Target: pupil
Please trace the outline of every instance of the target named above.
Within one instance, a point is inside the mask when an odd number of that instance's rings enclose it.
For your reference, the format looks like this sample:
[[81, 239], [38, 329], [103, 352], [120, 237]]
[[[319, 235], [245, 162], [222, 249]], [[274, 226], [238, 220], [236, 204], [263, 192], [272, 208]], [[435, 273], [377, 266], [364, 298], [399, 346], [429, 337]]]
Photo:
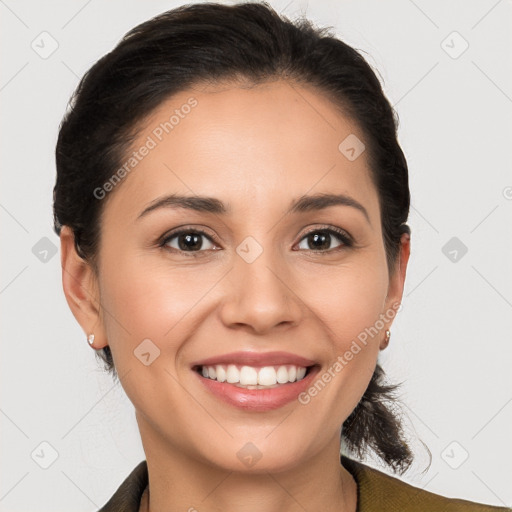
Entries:
[[317, 233], [309, 235], [309, 241], [315, 250], [316, 249], [328, 249], [330, 246], [330, 240], [329, 236], [323, 233]]
[[197, 234], [186, 234], [179, 237], [179, 246], [181, 250], [200, 249], [202, 245], [201, 236]]

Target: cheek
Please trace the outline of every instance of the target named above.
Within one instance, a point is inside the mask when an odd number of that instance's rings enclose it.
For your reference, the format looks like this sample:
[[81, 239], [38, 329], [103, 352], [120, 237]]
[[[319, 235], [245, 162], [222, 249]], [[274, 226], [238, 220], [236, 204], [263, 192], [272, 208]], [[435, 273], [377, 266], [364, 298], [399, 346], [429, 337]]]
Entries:
[[[387, 268], [376, 259], [372, 261], [361, 262], [351, 265], [344, 265], [334, 270], [330, 268], [328, 272], [315, 274], [313, 287], [311, 280], [302, 282], [302, 296], [308, 298], [308, 304], [326, 327], [327, 333], [338, 354], [345, 351], [353, 339], [357, 339], [360, 335], [376, 324], [382, 312], [387, 293], [388, 283]], [[378, 335], [374, 334], [373, 338], [380, 339]]]
[[338, 348], [339, 352], [347, 349], [347, 344], [356, 339], [363, 340], [365, 335], [370, 329], [373, 334], [372, 338], [378, 341], [379, 337], [372, 327], [378, 327], [377, 322], [381, 313], [386, 294], [385, 288], [375, 281], [366, 284], [359, 281], [344, 281], [344, 287], [333, 297], [331, 296], [332, 301], [329, 306], [328, 315], [328, 325], [332, 332], [337, 333], [343, 341]]
[[109, 344], [115, 359], [116, 366], [120, 369], [133, 363], [133, 352], [144, 339], [151, 339], [163, 353], [164, 349], [170, 365], [183, 340], [187, 339], [190, 319], [201, 310], [201, 300], [221, 277], [223, 273], [222, 269], [212, 269], [208, 272], [199, 272], [191, 267], [174, 268], [163, 258], [155, 263], [151, 258], [145, 260], [125, 257], [119, 260], [104, 259], [101, 298], [104, 309], [104, 323]]
[[[323, 277], [317, 275], [315, 281], [317, 286], [304, 289], [303, 296], [308, 298], [308, 305], [323, 326], [321, 333], [328, 341], [324, 344], [325, 352], [330, 354], [329, 360], [304, 398], [303, 403], [312, 403], [314, 408], [324, 411], [325, 415], [330, 417], [334, 427], [342, 422], [354, 409], [367, 387], [373, 373], [379, 351], [379, 344], [383, 335], [380, 318], [387, 291], [387, 268], [375, 263], [365, 266], [342, 267]], [[316, 396], [323, 397], [317, 401]]]
[[166, 271], [161, 265], [155, 265], [148, 261], [142, 263], [136, 256], [117, 262], [104, 260], [102, 286], [102, 305], [104, 309], [104, 327], [117, 371], [126, 394], [138, 410], [150, 417], [155, 416], [155, 405], [159, 403], [170, 404], [179, 409], [185, 408], [183, 393], [173, 378], [176, 374], [175, 362], [181, 346], [186, 342], [191, 327], [188, 315], [205, 291], [205, 285], [186, 277], [183, 273]]

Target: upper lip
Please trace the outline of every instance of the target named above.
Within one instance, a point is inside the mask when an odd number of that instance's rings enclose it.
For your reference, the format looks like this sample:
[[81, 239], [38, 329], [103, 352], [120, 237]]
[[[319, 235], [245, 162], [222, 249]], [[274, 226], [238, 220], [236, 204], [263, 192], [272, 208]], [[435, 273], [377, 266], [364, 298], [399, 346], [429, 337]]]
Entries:
[[291, 353], [280, 351], [269, 352], [239, 351], [215, 356], [192, 363], [192, 366], [213, 366], [217, 364], [234, 364], [250, 366], [263, 366], [286, 365], [294, 365], [302, 367], [306, 367], [318, 364], [314, 361]]

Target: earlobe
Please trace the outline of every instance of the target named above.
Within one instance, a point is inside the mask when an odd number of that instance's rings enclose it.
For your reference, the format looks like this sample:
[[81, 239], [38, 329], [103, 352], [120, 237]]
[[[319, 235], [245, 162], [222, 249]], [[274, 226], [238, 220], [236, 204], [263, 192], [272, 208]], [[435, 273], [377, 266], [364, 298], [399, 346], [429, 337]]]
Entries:
[[75, 247], [73, 230], [68, 226], [63, 226], [60, 234], [61, 250], [62, 283], [66, 300], [75, 318], [81, 326], [87, 337], [94, 332], [94, 349], [101, 349], [108, 344], [104, 334], [101, 319], [99, 290], [97, 284], [97, 279], [94, 271], [90, 264], [78, 255]]
[[384, 350], [389, 344], [391, 333], [389, 329], [386, 329], [384, 339], [381, 341], [380, 346], [380, 350]]

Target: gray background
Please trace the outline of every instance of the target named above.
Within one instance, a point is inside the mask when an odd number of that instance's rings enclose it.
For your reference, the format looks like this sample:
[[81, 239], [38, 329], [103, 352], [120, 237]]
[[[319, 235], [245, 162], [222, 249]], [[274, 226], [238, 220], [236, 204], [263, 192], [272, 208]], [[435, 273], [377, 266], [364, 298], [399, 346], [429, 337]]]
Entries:
[[[382, 355], [382, 362], [392, 381], [403, 380], [402, 396], [410, 434], [421, 438], [430, 448], [433, 460], [429, 471], [423, 472], [429, 458], [419, 441], [413, 441], [418, 459], [403, 479], [433, 492], [494, 504], [512, 504], [510, 426], [512, 393], [510, 384], [511, 276], [510, 210], [512, 205], [511, 151], [511, 1], [315, 1], [270, 1], [275, 9], [292, 18], [303, 12], [318, 24], [334, 26], [342, 39], [358, 48], [381, 74], [386, 93], [400, 115], [400, 140], [410, 167], [412, 248], [403, 307], [394, 324], [390, 346]], [[160, 1], [28, 1], [0, 0], [2, 65], [0, 81], [2, 108], [2, 181], [0, 204], [3, 243], [0, 288], [2, 315], [1, 376], [1, 448], [0, 511], [92, 511], [103, 505], [130, 471], [144, 457], [132, 407], [121, 388], [100, 370], [82, 331], [69, 310], [62, 291], [58, 239], [52, 230], [51, 202], [55, 171], [53, 155], [59, 121], [80, 76], [133, 26], [182, 2]]]

